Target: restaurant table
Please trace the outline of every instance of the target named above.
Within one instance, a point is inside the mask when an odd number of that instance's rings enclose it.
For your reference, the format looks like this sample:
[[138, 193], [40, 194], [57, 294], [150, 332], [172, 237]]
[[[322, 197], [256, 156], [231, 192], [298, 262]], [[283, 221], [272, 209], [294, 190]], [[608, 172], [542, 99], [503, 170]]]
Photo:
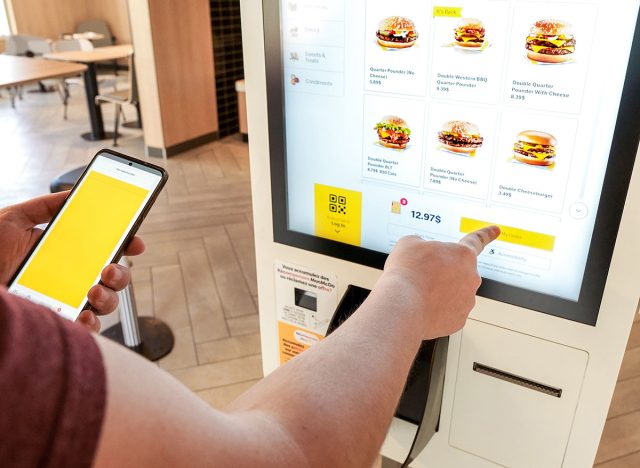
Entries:
[[85, 90], [91, 126], [91, 132], [81, 135], [85, 140], [95, 141], [113, 138], [113, 132], [105, 132], [104, 127], [101, 109], [100, 105], [95, 103], [95, 98], [99, 92], [97, 80], [96, 64], [100, 62], [109, 61], [128, 57], [133, 53], [133, 49], [131, 45], [119, 45], [96, 48], [89, 51], [69, 51], [48, 53], [43, 56], [45, 59], [66, 62], [74, 62], [86, 65], [86, 69], [84, 73]]
[[33, 82], [37, 82], [48, 79], [59, 78], [76, 75], [85, 72], [87, 66], [76, 63], [58, 63], [36, 58], [31, 58], [19, 56], [4, 55], [0, 55], [0, 88], [18, 86]]

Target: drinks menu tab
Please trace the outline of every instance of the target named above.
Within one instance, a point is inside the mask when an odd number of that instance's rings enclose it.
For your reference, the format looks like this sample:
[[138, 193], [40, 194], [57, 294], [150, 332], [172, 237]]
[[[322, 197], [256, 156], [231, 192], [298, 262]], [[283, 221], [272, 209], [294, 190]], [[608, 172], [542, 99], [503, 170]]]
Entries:
[[429, 240], [456, 241], [467, 232], [489, 224], [500, 224], [503, 234], [479, 259], [479, 268], [485, 278], [571, 300], [578, 300], [624, 83], [640, 0], [619, 0], [613, 5], [603, 0], [532, 1], [522, 0], [396, 0], [281, 0], [289, 229], [387, 253], [403, 235], [416, 235]]

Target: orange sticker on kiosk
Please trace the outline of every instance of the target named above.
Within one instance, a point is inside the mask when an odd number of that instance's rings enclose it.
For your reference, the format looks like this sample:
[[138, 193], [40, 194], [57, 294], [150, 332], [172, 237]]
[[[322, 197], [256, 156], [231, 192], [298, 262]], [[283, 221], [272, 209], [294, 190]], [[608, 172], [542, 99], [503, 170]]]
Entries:
[[315, 184], [315, 235], [321, 237], [356, 246], [360, 246], [361, 240], [362, 193], [345, 189], [318, 184]]
[[299, 354], [324, 338], [323, 336], [309, 331], [279, 320], [278, 325], [280, 363], [281, 365], [292, 359]]
[[[514, 244], [533, 248], [548, 251], [554, 251], [556, 237], [550, 235], [497, 224], [501, 228], [501, 233], [497, 240]], [[460, 225], [460, 232], [465, 233], [470, 233], [479, 229], [496, 224], [483, 221], [462, 217]]]

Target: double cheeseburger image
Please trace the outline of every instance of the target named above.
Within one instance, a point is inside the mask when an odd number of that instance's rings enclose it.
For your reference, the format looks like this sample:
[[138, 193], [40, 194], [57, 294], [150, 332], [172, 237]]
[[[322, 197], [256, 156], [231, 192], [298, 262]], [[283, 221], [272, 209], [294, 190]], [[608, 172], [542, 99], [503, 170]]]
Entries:
[[386, 48], [395, 49], [399, 49], [412, 47], [418, 38], [418, 33], [415, 28], [414, 22], [405, 17], [399, 16], [391, 16], [380, 21], [376, 34], [378, 44]]
[[576, 41], [570, 24], [557, 20], [548, 19], [537, 21], [532, 27], [526, 41], [527, 57], [535, 62], [550, 63], [563, 63], [572, 60], [575, 52]]
[[389, 115], [382, 118], [380, 122], [377, 123], [374, 129], [377, 131], [379, 142], [382, 146], [395, 149], [405, 149], [410, 140], [410, 136], [411, 132], [406, 121], [398, 116]]
[[455, 45], [466, 48], [481, 48], [485, 42], [485, 29], [483, 23], [477, 19], [466, 18], [461, 20], [455, 30]]
[[482, 146], [484, 140], [477, 126], [472, 123], [458, 120], [452, 120], [443, 125], [442, 129], [438, 134], [438, 140], [446, 150], [457, 153], [468, 154], [472, 153]]
[[538, 166], [552, 166], [555, 162], [557, 139], [552, 135], [544, 132], [528, 130], [518, 134], [516, 142], [514, 146], [514, 158], [519, 162], [526, 164]]

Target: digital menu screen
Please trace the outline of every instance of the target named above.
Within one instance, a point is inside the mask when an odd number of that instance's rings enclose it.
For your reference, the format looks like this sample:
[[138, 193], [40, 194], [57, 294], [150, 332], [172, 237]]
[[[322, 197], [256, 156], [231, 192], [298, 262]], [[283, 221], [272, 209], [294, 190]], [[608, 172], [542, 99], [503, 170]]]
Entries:
[[[601, 203], [611, 157], [623, 157], [629, 173], [637, 147], [637, 130], [626, 142], [624, 154], [613, 155], [612, 151], [626, 79], [639, 58], [630, 61], [640, 2], [636, 0], [603, 1], [439, 0], [283, 0], [265, 2], [265, 22], [270, 118], [279, 121], [274, 109], [282, 113], [282, 122], [271, 122], [272, 157], [284, 160], [271, 166], [282, 171], [274, 176], [274, 210], [280, 209], [278, 193], [284, 197], [284, 215], [274, 214], [276, 224], [285, 223], [279, 240], [363, 263], [381, 267], [380, 257], [368, 253], [388, 254], [401, 236], [416, 235], [428, 240], [456, 241], [469, 232], [492, 223], [500, 226], [503, 234], [479, 257], [479, 269], [498, 299], [507, 300], [534, 308], [566, 308], [579, 302], [585, 287], [585, 276], [598, 216], [607, 216]], [[592, 322], [577, 311], [542, 310], [581, 321]], [[614, 211], [621, 210], [625, 195], [609, 201]], [[333, 243], [285, 241], [312, 237]], [[629, 126], [640, 126], [637, 116], [627, 115]], [[628, 184], [629, 174], [618, 174], [618, 184]], [[608, 262], [593, 274], [606, 277]], [[617, 225], [606, 228], [615, 233]]]

